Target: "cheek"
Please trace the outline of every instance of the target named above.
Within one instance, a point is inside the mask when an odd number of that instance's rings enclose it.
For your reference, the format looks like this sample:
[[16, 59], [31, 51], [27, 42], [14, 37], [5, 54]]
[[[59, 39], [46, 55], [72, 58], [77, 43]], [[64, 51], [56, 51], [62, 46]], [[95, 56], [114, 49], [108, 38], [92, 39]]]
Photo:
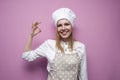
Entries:
[[72, 33], [72, 27], [70, 27], [72, 26], [68, 27], [68, 28]]
[[59, 33], [61, 29], [59, 28], [56, 29], [58, 33]]
[[68, 29], [72, 29], [72, 26], [70, 25], [66, 27]]
[[61, 27], [58, 27], [57, 30], [59, 33], [62, 29], [63, 30]]

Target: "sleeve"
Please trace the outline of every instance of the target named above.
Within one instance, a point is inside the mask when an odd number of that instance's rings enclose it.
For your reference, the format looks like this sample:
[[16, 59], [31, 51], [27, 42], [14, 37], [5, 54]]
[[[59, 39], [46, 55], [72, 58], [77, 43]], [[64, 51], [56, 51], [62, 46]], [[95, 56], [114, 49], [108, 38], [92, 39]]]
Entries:
[[28, 61], [32, 61], [40, 57], [46, 57], [47, 50], [48, 46], [48, 40], [46, 41], [39, 46], [39, 47], [34, 50], [29, 51], [25, 52], [22, 53], [22, 58]]
[[83, 52], [81, 59], [82, 57], [81, 61], [82, 59], [80, 66], [79, 79], [80, 80], [88, 80], [87, 69], [87, 64], [86, 53], [86, 49], [84, 45], [83, 49], [82, 54]]

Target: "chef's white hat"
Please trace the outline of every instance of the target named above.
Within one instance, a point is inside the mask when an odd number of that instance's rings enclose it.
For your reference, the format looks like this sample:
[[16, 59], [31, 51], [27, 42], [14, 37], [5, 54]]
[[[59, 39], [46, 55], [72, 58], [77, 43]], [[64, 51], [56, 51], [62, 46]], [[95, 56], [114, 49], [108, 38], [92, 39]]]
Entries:
[[64, 18], [70, 21], [73, 27], [74, 22], [76, 18], [76, 15], [75, 14], [71, 9], [67, 8], [61, 8], [53, 12], [52, 17], [55, 23], [56, 26], [57, 22], [57, 21]]

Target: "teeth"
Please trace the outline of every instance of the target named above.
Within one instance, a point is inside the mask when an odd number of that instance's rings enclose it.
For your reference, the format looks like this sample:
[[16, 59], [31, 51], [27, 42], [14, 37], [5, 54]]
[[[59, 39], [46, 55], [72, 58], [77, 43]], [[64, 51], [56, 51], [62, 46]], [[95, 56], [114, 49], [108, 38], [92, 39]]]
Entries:
[[67, 33], [66, 31], [61, 34], [65, 35], [67, 34]]
[[68, 32], [70, 30], [66, 29], [64, 30], [59, 31], [61, 32]]
[[64, 31], [68, 32], [70, 30], [67, 29]]
[[68, 31], [69, 33], [69, 30], [67, 29], [63, 30], [60, 31], [61, 34], [66, 35]]

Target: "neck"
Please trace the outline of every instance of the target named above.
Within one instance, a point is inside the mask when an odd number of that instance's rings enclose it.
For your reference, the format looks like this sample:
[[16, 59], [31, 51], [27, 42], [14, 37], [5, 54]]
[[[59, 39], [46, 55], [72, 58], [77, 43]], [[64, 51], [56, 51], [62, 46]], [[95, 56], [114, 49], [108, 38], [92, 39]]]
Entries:
[[69, 42], [71, 40], [68, 38], [64, 39], [62, 39], [62, 41], [67, 42]]

